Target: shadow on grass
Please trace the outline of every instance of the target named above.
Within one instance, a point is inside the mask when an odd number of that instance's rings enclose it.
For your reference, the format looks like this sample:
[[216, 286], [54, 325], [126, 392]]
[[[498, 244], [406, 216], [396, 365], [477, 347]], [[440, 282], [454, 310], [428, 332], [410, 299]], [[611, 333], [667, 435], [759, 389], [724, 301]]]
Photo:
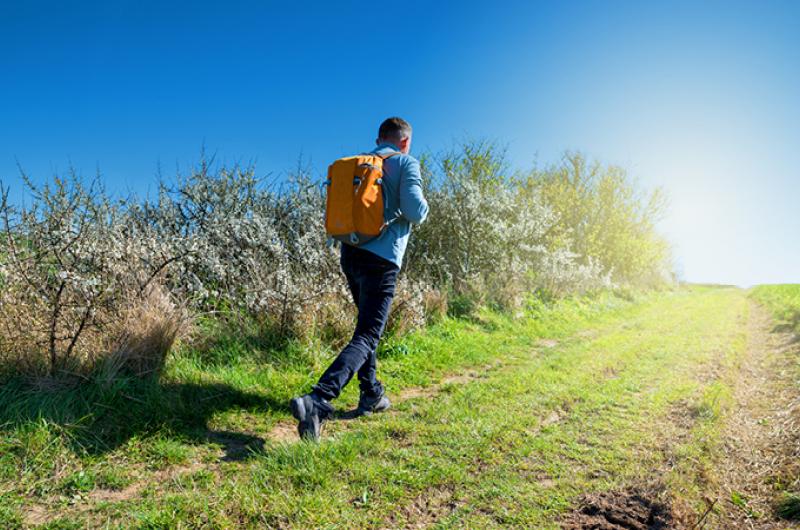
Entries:
[[259, 437], [243, 433], [228, 431], [219, 431], [207, 430], [205, 433], [205, 440], [220, 444], [223, 448], [225, 455], [221, 460], [230, 462], [233, 461], [243, 461], [259, 453], [263, 453], [265, 449], [265, 440]]
[[11, 381], [0, 386], [0, 430], [35, 428], [45, 424], [49, 430], [63, 434], [63, 440], [78, 454], [101, 455], [120, 447], [133, 437], [145, 437], [162, 433], [189, 443], [219, 443], [225, 451], [224, 460], [242, 460], [263, 449], [265, 440], [249, 434], [208, 429], [209, 420], [217, 413], [235, 409], [250, 411], [256, 414], [270, 412], [288, 412], [288, 404], [265, 395], [242, 391], [229, 385], [212, 383], [160, 383], [153, 381], [126, 380], [118, 382], [110, 387], [88, 382], [76, 388], [55, 390], [34, 390], [20, 381]]
[[796, 521], [800, 521], [800, 493], [784, 492], [782, 497], [778, 501], [776, 505], [776, 514], [783, 519]]
[[774, 333], [783, 333], [794, 332], [796, 325], [790, 322], [783, 321], [774, 325], [771, 331]]
[[771, 330], [772, 333], [781, 334], [788, 334], [790, 337], [788, 341], [785, 345], [790, 346], [800, 343], [800, 322], [794, 321], [790, 322], [784, 321], [775, 324]]
[[780, 317], [773, 328], [772, 331], [776, 333], [794, 333], [797, 340], [800, 340], [800, 315], [800, 311], [789, 310]]
[[334, 415], [331, 419], [334, 421], [348, 421], [357, 419], [361, 418], [365, 416], [365, 414], [361, 412], [356, 408], [350, 410], [344, 411], [335, 411]]

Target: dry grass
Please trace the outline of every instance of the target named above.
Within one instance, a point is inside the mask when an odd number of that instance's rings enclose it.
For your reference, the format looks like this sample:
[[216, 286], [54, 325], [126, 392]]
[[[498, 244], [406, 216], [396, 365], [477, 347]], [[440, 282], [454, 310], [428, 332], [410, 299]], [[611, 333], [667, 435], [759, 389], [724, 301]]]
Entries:
[[429, 288], [423, 294], [423, 299], [422, 301], [424, 310], [425, 318], [428, 323], [436, 323], [442, 320], [447, 315], [448, 303], [447, 293], [435, 288]]
[[400, 336], [425, 325], [426, 321], [424, 302], [425, 289], [423, 285], [409, 280], [405, 277], [401, 277], [398, 283], [386, 327], [387, 334]]
[[[93, 324], [82, 331], [69, 359], [58, 358], [58, 369], [54, 371], [43, 322], [47, 313], [26, 303], [4, 303], [0, 318], [0, 361], [7, 374], [26, 378], [32, 387], [42, 390], [51, 390], [73, 385], [85, 380], [96, 373], [101, 380], [108, 382], [121, 373], [142, 377], [158, 374], [164, 365], [166, 357], [178, 338], [186, 334], [190, 328], [187, 310], [174, 303], [166, 289], [154, 282], [141, 295], [134, 293], [121, 299], [129, 300], [118, 309], [98, 311], [97, 321], [104, 324]], [[59, 355], [63, 355], [63, 344], [57, 343]], [[7, 291], [4, 296], [6, 302], [14, 294]]]
[[352, 335], [355, 324], [356, 310], [351, 296], [342, 292], [329, 292], [319, 297], [309, 300], [297, 313], [291, 324], [291, 335], [295, 336], [308, 337], [317, 332], [321, 339], [335, 348], [343, 347]]
[[[102, 327], [94, 323], [83, 326], [72, 316], [78, 312], [76, 302], [59, 306], [55, 309], [29, 287], [17, 284], [5, 285], [0, 300], [0, 361], [4, 375], [19, 376], [30, 379], [33, 385], [42, 389], [58, 387], [77, 381], [86, 376], [104, 355], [104, 333]], [[104, 314], [102, 310], [97, 310], [92, 313], [98, 316], [97, 320], [109, 322], [115, 320], [111, 315]]]
[[43, 375], [47, 370], [47, 363], [41, 343], [34, 334], [30, 333], [31, 327], [20, 325], [25, 322], [32, 324], [37, 315], [42, 313], [28, 304], [19, 304], [15, 292], [8, 285], [4, 285], [0, 297], [0, 363], [2, 363], [3, 370], [11, 373], [34, 374]]
[[720, 524], [726, 527], [740, 527], [764, 529], [788, 528], [786, 522], [774, 518], [781, 513], [780, 499], [785, 499], [781, 491], [798, 489], [798, 458], [800, 454], [800, 404], [793, 379], [799, 349], [790, 332], [773, 332], [773, 322], [762, 308], [752, 307], [747, 353], [734, 392], [736, 404], [731, 413], [725, 439], [725, 460], [720, 467], [721, 496], [726, 509]]
[[188, 333], [190, 326], [189, 314], [187, 310], [173, 301], [166, 289], [157, 284], [151, 284], [138, 300], [124, 309], [120, 315], [118, 328], [110, 336], [108, 354], [102, 364], [100, 375], [102, 381], [110, 382], [123, 372], [139, 377], [146, 377], [159, 374], [164, 366], [167, 355], [177, 340]]

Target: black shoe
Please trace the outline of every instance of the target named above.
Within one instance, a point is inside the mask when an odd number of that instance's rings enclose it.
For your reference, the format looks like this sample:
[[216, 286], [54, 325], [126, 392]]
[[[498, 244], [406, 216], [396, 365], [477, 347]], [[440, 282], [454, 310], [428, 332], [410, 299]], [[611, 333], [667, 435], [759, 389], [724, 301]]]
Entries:
[[368, 415], [374, 412], [382, 412], [390, 408], [390, 401], [383, 392], [377, 396], [371, 397], [361, 391], [357, 412], [358, 415]]
[[290, 402], [290, 406], [292, 414], [298, 421], [298, 433], [301, 438], [313, 441], [318, 441], [321, 433], [323, 423], [333, 413], [333, 406], [328, 402], [315, 397], [310, 394], [293, 398]]

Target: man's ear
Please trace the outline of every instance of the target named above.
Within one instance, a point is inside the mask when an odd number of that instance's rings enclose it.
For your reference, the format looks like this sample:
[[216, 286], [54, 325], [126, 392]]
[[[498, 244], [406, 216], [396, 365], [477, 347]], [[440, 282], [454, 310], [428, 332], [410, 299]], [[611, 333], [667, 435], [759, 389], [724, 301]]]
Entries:
[[381, 143], [380, 138], [376, 138], [375, 143], [377, 144], [375, 145], [380, 145]]

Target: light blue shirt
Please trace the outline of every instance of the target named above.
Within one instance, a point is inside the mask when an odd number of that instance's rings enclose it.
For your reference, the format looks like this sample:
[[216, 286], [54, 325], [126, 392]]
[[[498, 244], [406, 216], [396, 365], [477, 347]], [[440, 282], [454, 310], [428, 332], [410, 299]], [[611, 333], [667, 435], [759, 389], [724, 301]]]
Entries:
[[[412, 225], [422, 223], [428, 215], [429, 207], [423, 193], [419, 161], [410, 155], [398, 154], [386, 159], [383, 165], [384, 214], [386, 222], [390, 223], [381, 235], [359, 246], [401, 267]], [[399, 152], [398, 148], [390, 143], [382, 143], [372, 153], [384, 155], [393, 151]]]

